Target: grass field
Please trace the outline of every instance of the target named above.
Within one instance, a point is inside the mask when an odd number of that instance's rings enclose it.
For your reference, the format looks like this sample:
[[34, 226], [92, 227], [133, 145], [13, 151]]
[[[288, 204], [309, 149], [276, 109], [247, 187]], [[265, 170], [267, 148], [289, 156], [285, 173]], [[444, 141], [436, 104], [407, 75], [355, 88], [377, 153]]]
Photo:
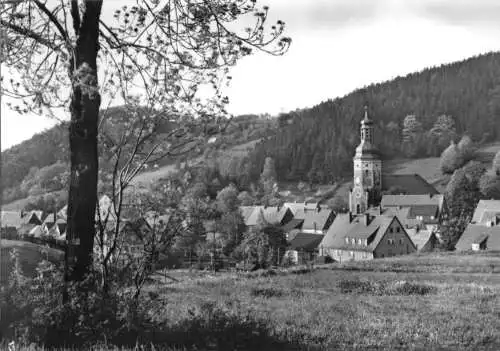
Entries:
[[57, 262], [63, 259], [64, 253], [58, 250], [23, 241], [6, 240], [1, 239], [0, 247], [1, 245], [0, 268], [1, 273], [0, 276], [0, 284], [4, 284], [7, 280], [12, 268], [11, 256], [10, 254], [13, 248], [19, 250], [19, 256], [21, 263], [21, 267], [24, 274], [31, 276], [36, 272], [36, 268], [39, 262], [43, 259], [48, 259], [52, 262]]
[[[410, 256], [359, 263], [325, 265], [311, 272], [299, 270], [295, 273], [279, 274], [265, 274], [261, 276], [225, 275], [182, 279], [166, 284], [160, 283], [149, 287], [159, 294], [157, 301], [163, 308], [158, 316], [172, 326], [182, 324], [195, 311], [203, 309], [232, 316], [236, 315], [243, 320], [250, 318], [266, 328], [267, 337], [272, 339], [277, 349], [342, 350], [500, 350], [500, 253], [480, 255], [461, 255], [448, 253]], [[214, 328], [214, 338], [223, 337], [224, 331]]]

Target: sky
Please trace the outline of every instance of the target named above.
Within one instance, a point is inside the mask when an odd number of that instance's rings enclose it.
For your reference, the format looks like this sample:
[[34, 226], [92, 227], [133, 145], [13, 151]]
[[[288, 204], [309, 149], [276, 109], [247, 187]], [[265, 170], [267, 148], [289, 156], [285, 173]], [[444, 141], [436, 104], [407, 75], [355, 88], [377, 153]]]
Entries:
[[[286, 23], [286, 35], [292, 38], [290, 50], [283, 56], [276, 57], [257, 53], [240, 61], [232, 71], [232, 83], [226, 90], [230, 103], [227, 110], [232, 114], [263, 113], [276, 114], [300, 108], [311, 107], [325, 100], [345, 95], [354, 90], [370, 84], [384, 81], [429, 67], [464, 59], [483, 53], [500, 50], [500, 1], [495, 0], [259, 0], [257, 4], [267, 4], [270, 8], [270, 21], [281, 19]], [[34, 134], [55, 124], [56, 120], [34, 115], [20, 115], [7, 109], [2, 100], [1, 123], [1, 146], [2, 150], [29, 138]], [[113, 7], [123, 1], [105, 1], [106, 6]]]

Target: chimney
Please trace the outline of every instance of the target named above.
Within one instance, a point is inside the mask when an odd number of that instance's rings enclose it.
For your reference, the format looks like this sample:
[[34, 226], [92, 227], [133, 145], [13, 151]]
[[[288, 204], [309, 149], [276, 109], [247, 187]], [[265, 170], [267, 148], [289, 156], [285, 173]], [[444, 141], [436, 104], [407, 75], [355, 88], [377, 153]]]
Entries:
[[379, 215], [382, 215], [383, 213], [382, 207], [383, 206], [379, 205]]
[[368, 226], [370, 223], [370, 215], [369, 213], [365, 213], [364, 216], [364, 222], [365, 226]]

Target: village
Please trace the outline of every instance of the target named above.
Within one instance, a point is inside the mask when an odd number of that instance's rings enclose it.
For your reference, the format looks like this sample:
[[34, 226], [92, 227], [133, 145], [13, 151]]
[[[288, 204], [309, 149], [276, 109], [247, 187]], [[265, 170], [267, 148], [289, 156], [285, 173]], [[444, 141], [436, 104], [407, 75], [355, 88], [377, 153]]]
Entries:
[[[285, 202], [277, 206], [240, 206], [239, 209], [247, 229], [254, 228], [263, 223], [280, 227], [286, 237], [286, 251], [280, 253], [276, 264], [296, 264], [340, 262], [366, 260], [411, 254], [417, 252], [430, 252], [440, 248], [440, 225], [448, 212], [444, 194], [440, 193], [419, 174], [384, 175], [383, 164], [375, 144], [373, 122], [366, 109], [360, 124], [360, 143], [353, 159], [353, 188], [349, 191], [348, 210], [335, 212], [326, 205], [315, 202]], [[24, 212], [2, 211], [2, 238], [20, 239], [64, 249], [66, 238], [67, 205], [57, 212], [47, 213], [37, 210]], [[456, 244], [455, 250], [464, 251], [500, 250], [500, 200], [480, 200], [470, 222]], [[120, 229], [125, 233], [126, 246], [140, 246], [141, 240], [136, 231], [130, 229], [140, 226], [142, 230], [151, 231], [157, 216], [150, 212], [143, 218], [123, 219]], [[116, 217], [111, 198], [105, 195], [100, 198], [96, 218], [97, 223], [104, 218], [111, 223]], [[213, 221], [206, 220], [203, 225], [205, 229], [203, 236], [207, 241], [213, 241], [214, 250], [218, 251], [216, 240], [222, 235], [214, 229]], [[170, 216], [165, 215], [161, 217], [167, 225]], [[177, 267], [182, 267], [181, 263], [177, 260]], [[388, 194], [387, 189], [394, 189]]]

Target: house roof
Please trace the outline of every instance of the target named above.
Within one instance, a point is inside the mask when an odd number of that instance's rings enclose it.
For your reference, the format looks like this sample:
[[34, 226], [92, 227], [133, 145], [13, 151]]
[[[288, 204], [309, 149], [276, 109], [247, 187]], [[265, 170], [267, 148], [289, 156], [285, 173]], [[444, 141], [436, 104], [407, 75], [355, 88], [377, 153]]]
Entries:
[[242, 216], [246, 225], [248, 225], [248, 220], [254, 211], [258, 208], [263, 208], [263, 206], [240, 206], [239, 208]]
[[409, 218], [415, 218], [419, 216], [426, 217], [432, 217], [436, 218], [438, 215], [439, 211], [439, 207], [436, 205], [416, 205], [410, 207], [409, 216]]
[[425, 246], [435, 235], [432, 231], [428, 230], [423, 230], [409, 229], [407, 230], [406, 230], [408, 235], [418, 250]]
[[440, 209], [442, 208], [444, 200], [444, 195], [440, 194], [417, 194], [414, 193], [406, 195], [382, 195], [381, 205], [383, 208], [392, 207], [405, 207], [422, 206], [426, 206], [431, 205], [436, 206]]
[[280, 224], [288, 213], [292, 214], [291, 213], [290, 209], [286, 207], [282, 206], [278, 207], [277, 206], [263, 207], [264, 206], [256, 208], [252, 213], [248, 219], [246, 225], [257, 225], [258, 223], [259, 217], [261, 214], [266, 222], [270, 224]]
[[392, 187], [400, 188], [405, 192], [411, 194], [416, 194], [420, 195], [427, 194], [440, 194], [437, 190], [423, 178], [418, 174], [383, 174], [382, 181], [382, 190], [388, 190]]
[[455, 247], [459, 251], [464, 251], [472, 249], [472, 244], [479, 243], [487, 239], [487, 248], [491, 250], [500, 250], [500, 226], [496, 226], [490, 227], [484, 225], [476, 224], [469, 224], [463, 234], [462, 234]]
[[301, 228], [304, 221], [305, 220], [301, 219], [294, 218], [284, 225], [282, 228], [284, 231], [285, 232], [289, 232], [292, 230]]
[[13, 227], [18, 229], [23, 225], [25, 220], [22, 216], [21, 218], [21, 212], [15, 211], [1, 211], [1, 227]]
[[[336, 249], [343, 249], [359, 251], [366, 251], [373, 252], [376, 248], [392, 222], [398, 219], [394, 216], [388, 216], [380, 215], [372, 218], [368, 225], [365, 225], [363, 216], [355, 216], [351, 222], [349, 222], [349, 214], [341, 214], [335, 219], [320, 245], [324, 247], [328, 247]], [[368, 245], [366, 246], [357, 244], [357, 240], [355, 244], [350, 243], [346, 243], [345, 238], [353, 239], [368, 239]]]
[[328, 229], [326, 227], [334, 214], [333, 210], [327, 209], [320, 209], [316, 210], [310, 211], [305, 211], [305, 215], [304, 222], [301, 229], [318, 230], [324, 230]]
[[315, 210], [320, 207], [318, 203], [314, 202], [286, 202], [285, 201], [284, 206], [289, 208], [294, 216], [296, 216], [296, 213], [299, 211], [311, 210]]
[[484, 225], [491, 221], [498, 214], [500, 214], [500, 200], [480, 200], [476, 207], [471, 223], [483, 224]]
[[289, 243], [290, 248], [296, 250], [313, 250], [317, 248], [323, 239], [324, 235], [316, 234], [311, 234], [299, 232]]

